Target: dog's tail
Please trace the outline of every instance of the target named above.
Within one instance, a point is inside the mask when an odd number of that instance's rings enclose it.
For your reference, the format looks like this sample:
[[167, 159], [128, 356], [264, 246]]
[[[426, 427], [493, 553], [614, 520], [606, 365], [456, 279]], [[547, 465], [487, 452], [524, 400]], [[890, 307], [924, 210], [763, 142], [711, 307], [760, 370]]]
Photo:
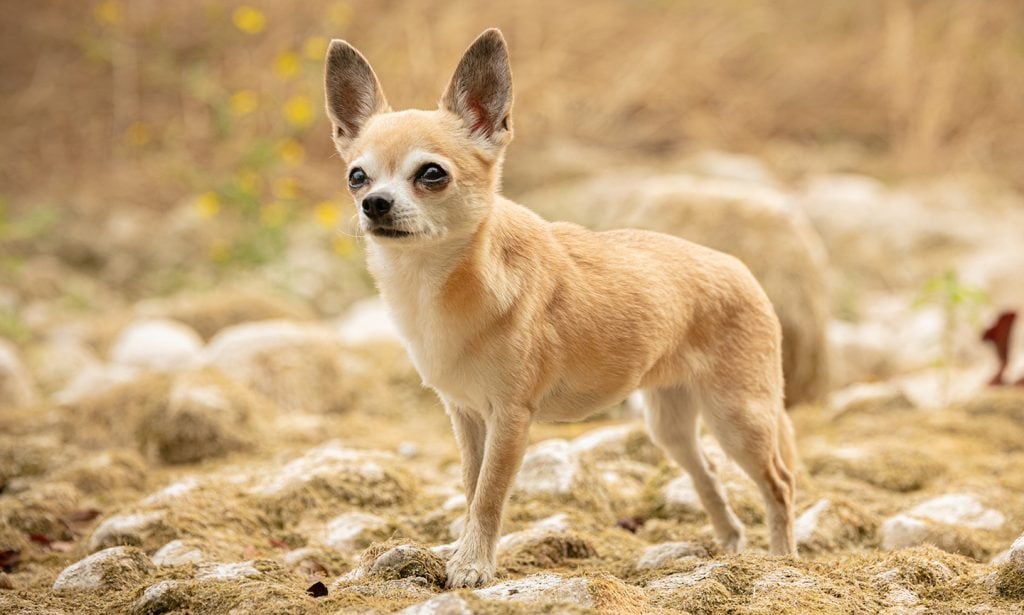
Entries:
[[795, 432], [791, 421], [785, 409], [780, 408], [778, 412], [778, 445], [780, 453], [787, 469], [795, 476], [799, 472], [801, 464], [795, 441]]

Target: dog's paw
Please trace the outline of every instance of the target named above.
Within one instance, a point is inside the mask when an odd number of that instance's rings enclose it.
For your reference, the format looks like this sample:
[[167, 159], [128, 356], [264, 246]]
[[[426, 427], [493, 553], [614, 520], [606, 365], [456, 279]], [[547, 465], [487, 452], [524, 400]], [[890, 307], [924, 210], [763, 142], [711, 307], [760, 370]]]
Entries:
[[494, 566], [484, 561], [462, 560], [457, 553], [448, 562], [446, 567], [447, 575], [445, 587], [449, 589], [480, 587], [490, 582], [494, 576]]

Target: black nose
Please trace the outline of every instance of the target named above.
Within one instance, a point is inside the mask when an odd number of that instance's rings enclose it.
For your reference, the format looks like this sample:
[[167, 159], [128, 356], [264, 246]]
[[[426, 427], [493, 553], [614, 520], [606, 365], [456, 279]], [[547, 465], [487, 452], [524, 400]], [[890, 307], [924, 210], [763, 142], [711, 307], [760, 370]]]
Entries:
[[371, 194], [364, 198], [362, 202], [362, 211], [372, 220], [376, 220], [389, 212], [392, 206], [393, 202], [392, 198], [388, 195], [384, 194]]

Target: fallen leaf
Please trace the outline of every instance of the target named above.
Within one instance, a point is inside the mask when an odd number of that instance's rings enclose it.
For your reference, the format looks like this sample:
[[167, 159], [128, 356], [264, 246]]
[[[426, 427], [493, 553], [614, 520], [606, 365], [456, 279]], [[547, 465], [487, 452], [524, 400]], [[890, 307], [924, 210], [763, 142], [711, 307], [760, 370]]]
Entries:
[[645, 523], [645, 519], [635, 516], [620, 519], [616, 522], [616, 526], [632, 533], [636, 533]]
[[328, 595], [328, 590], [326, 586], [323, 582], [318, 581], [305, 590], [308, 594], [315, 598], [323, 597]]
[[989, 385], [995, 386], [1004, 384], [1003, 376], [1009, 362], [1010, 340], [1016, 316], [1016, 311], [1005, 311], [1000, 314], [994, 323], [983, 332], [980, 340], [991, 342], [995, 348], [999, 364], [997, 371], [989, 381]]
[[279, 539], [271, 538], [269, 541], [271, 545], [275, 547], [286, 551], [291, 550], [291, 546], [287, 543]]
[[48, 537], [42, 534], [34, 533], [29, 534], [29, 539], [33, 542], [40, 545], [48, 547], [53, 541]]
[[21, 559], [21, 552], [17, 549], [10, 549], [8, 550], [0, 550], [0, 568], [5, 572], [11, 572], [17, 566]]

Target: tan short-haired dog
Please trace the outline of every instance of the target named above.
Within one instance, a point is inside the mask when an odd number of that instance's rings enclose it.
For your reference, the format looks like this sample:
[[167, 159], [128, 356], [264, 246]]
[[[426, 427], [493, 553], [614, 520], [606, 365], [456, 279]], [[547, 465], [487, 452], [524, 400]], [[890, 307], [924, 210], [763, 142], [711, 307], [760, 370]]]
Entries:
[[772, 554], [793, 554], [794, 447], [790, 423], [784, 411], [779, 324], [768, 298], [745, 266], [732, 257], [668, 235], [632, 230], [595, 233], [573, 224], [551, 223], [497, 194], [505, 146], [511, 141], [512, 81], [506, 44], [498, 29], [485, 31], [465, 52], [436, 110], [391, 112], [372, 68], [360, 53], [344, 41], [332, 40], [326, 59], [326, 101], [336, 147], [348, 166], [348, 185], [360, 211], [370, 269], [423, 381], [438, 392], [449, 414], [463, 459], [468, 518], [447, 568], [449, 587], [477, 586], [492, 580], [503, 506], [526, 447], [532, 420], [579, 420], [641, 388], [647, 403], [646, 419], [652, 439], [689, 473], [723, 547], [730, 552], [743, 548], [743, 528], [726, 501], [714, 471], [700, 447], [697, 419], [699, 412], [724, 449], [756, 482], [766, 504]]

